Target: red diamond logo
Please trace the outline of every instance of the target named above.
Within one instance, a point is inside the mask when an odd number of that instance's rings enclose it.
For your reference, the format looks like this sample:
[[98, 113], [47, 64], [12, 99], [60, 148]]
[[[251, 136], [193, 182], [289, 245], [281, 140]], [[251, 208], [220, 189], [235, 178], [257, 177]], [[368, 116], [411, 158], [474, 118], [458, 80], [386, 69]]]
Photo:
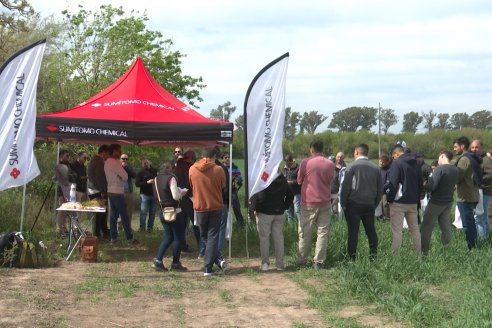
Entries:
[[269, 175], [266, 171], [264, 171], [261, 177], [261, 181], [262, 179], [265, 183], [268, 179]]
[[13, 168], [10, 174], [10, 176], [12, 176], [15, 180], [21, 173], [17, 168]]
[[51, 124], [49, 125], [48, 125], [47, 129], [51, 132], [56, 132], [58, 130], [57, 127], [57, 126]]

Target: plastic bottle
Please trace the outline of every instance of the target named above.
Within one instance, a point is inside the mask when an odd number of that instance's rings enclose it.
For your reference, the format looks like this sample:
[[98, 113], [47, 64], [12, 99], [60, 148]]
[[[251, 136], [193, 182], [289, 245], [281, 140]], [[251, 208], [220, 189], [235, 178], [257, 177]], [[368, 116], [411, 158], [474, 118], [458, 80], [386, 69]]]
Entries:
[[74, 183], [72, 183], [70, 189], [70, 197], [69, 201], [71, 202], [75, 202], [76, 200], [76, 184]]

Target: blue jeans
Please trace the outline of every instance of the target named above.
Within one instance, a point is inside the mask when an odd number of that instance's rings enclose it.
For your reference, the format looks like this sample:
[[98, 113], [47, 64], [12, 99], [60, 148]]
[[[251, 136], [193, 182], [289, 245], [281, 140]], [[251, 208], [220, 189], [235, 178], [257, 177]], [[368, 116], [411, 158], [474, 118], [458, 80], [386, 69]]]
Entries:
[[110, 223], [110, 236], [111, 240], [117, 240], [117, 221], [118, 217], [121, 217], [121, 221], [124, 229], [127, 240], [129, 241], [133, 240], [133, 232], [130, 226], [129, 221], [129, 216], [127, 210], [125, 199], [123, 194], [116, 196], [109, 196], [109, 201], [111, 210]]
[[[229, 211], [228, 206], [224, 205], [224, 207], [221, 213], [219, 232], [218, 239], [218, 247], [219, 257], [223, 257], [223, 249], [225, 241], [226, 229], [227, 223], [228, 209]], [[204, 239], [202, 237], [200, 240], [200, 244], [199, 255], [204, 256], [206, 247], [206, 243]]]
[[477, 215], [475, 219], [477, 228], [478, 236], [482, 239], [486, 238], [488, 235], [489, 229], [488, 210], [487, 210], [490, 202], [492, 198], [492, 196], [487, 195], [483, 194], [483, 213], [479, 215]]
[[156, 206], [156, 201], [154, 196], [149, 196], [142, 194], [140, 194], [141, 205], [140, 208], [140, 230], [145, 230], [145, 223], [147, 214], [147, 212], [149, 217], [148, 220], [147, 225], [147, 229], [153, 229], [154, 225]]
[[176, 264], [180, 262], [181, 248], [182, 243], [185, 237], [185, 216], [184, 212], [178, 213], [175, 221], [170, 223], [164, 221], [162, 211], [159, 211], [160, 221], [163, 226], [164, 230], [163, 239], [160, 245], [156, 258], [157, 260], [162, 261], [165, 253], [171, 244], [173, 245], [173, 264]]
[[196, 212], [198, 222], [199, 222], [201, 240], [203, 240], [205, 244], [204, 265], [205, 271], [210, 272], [212, 269], [213, 264], [217, 261], [219, 255], [218, 252], [218, 248], [219, 230], [221, 221], [221, 217], [222, 210], [206, 212]]
[[477, 235], [477, 229], [474, 217], [474, 210], [477, 204], [478, 203], [458, 202], [457, 203], [458, 208], [461, 218], [464, 232], [466, 237], [468, 248], [471, 249], [475, 246]]
[[298, 222], [300, 218], [300, 210], [301, 194], [295, 194], [294, 196], [293, 203], [289, 208], [287, 211], [288, 221], [290, 223], [292, 223], [294, 219], [294, 215], [298, 216], [297, 217]]

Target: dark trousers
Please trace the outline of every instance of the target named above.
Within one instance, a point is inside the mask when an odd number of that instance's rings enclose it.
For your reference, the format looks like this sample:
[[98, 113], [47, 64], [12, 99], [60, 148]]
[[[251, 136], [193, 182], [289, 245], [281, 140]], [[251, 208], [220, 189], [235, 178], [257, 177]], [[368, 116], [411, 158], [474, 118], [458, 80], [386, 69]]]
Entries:
[[240, 226], [244, 226], [244, 219], [242, 214], [241, 209], [239, 198], [237, 192], [233, 192], [232, 195], [231, 204], [232, 202], [233, 211], [237, 221]]
[[355, 260], [358, 240], [358, 236], [360, 224], [361, 220], [369, 243], [370, 254], [373, 258], [377, 254], [378, 240], [374, 222], [375, 218], [374, 213], [374, 205], [368, 205], [358, 204], [352, 203], [348, 203], [347, 208], [345, 212], [348, 229], [348, 239], [347, 248], [348, 256], [353, 260]]
[[221, 220], [221, 216], [222, 210], [206, 212], [198, 212], [196, 213], [199, 224], [200, 230], [200, 236], [205, 244], [204, 265], [205, 270], [209, 272], [212, 270], [212, 266], [216, 261], [218, 257], [219, 253], [218, 246], [219, 232]]
[[461, 217], [464, 232], [466, 237], [468, 248], [471, 249], [475, 247], [477, 236], [477, 230], [474, 215], [474, 210], [477, 204], [476, 202], [472, 203], [466, 202], [457, 202], [458, 209]]
[[164, 235], [156, 257], [157, 260], [162, 261], [166, 251], [172, 243], [173, 247], [172, 249], [173, 259], [173, 264], [178, 264], [180, 261], [181, 249], [182, 241], [185, 237], [185, 215], [181, 212], [177, 214], [177, 219], [173, 222], [164, 222], [162, 211], [159, 211], [160, 219], [164, 229]]
[[[186, 230], [188, 227], [188, 222], [191, 222], [192, 227], [194, 236], [196, 240], [197, 246], [198, 247], [199, 247], [200, 241], [200, 231], [199, 227], [194, 224], [194, 215], [193, 204], [191, 200], [187, 197], [185, 197], [181, 199], [180, 204], [184, 217], [184, 226], [185, 230], [184, 231], [186, 237]], [[185, 237], [183, 241], [182, 239], [182, 247], [187, 247], [187, 242]]]
[[[93, 235], [99, 237], [103, 236], [109, 238], [110, 233], [109, 230], [107, 223], [107, 215], [108, 211], [107, 211], [103, 213], [96, 213], [92, 222], [92, 227]], [[102, 197], [100, 193], [96, 193], [98, 194], [90, 195], [88, 196], [90, 200]]]

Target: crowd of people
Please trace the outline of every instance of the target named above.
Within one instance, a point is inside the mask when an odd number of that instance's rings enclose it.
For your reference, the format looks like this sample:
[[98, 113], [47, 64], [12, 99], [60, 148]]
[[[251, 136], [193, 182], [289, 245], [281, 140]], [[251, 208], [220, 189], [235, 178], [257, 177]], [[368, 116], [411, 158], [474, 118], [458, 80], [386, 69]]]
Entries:
[[[285, 217], [289, 223], [298, 225], [298, 266], [312, 265], [317, 271], [325, 266], [331, 218], [344, 219], [348, 225], [347, 256], [351, 261], [356, 259], [359, 230], [361, 221], [368, 239], [370, 259], [378, 255], [378, 238], [375, 226], [375, 219], [389, 220], [392, 234], [391, 248], [395, 253], [401, 248], [403, 229], [408, 228], [412, 238], [413, 248], [418, 255], [429, 253], [432, 231], [437, 222], [441, 230], [442, 245], [448, 245], [452, 238], [450, 217], [456, 191], [457, 207], [469, 250], [474, 248], [478, 238], [487, 238], [489, 231], [488, 207], [492, 198], [492, 154], [484, 152], [480, 141], [461, 137], [453, 141], [453, 152], [443, 149], [431, 166], [427, 165], [422, 154], [413, 152], [403, 143], [397, 143], [388, 154], [380, 155], [379, 166], [368, 159], [369, 147], [365, 144], [354, 145], [353, 162], [345, 164], [345, 155], [342, 151], [331, 157], [324, 157], [324, 144], [316, 139], [309, 146], [310, 156], [298, 164], [291, 154], [286, 155], [278, 176], [265, 190], [251, 196], [249, 210], [255, 221], [260, 243], [261, 271], [270, 270], [269, 250], [270, 234], [274, 243], [276, 271], [285, 270], [283, 229]], [[109, 223], [108, 229], [108, 213], [97, 213], [93, 222], [93, 234], [114, 243], [117, 239], [119, 230], [123, 230], [129, 245], [137, 245], [131, 225], [133, 210], [133, 184], [140, 189], [140, 205], [139, 228], [141, 232], [153, 232], [156, 211], [164, 230], [163, 239], [152, 265], [157, 271], [168, 271], [163, 261], [165, 252], [172, 245], [171, 270], [186, 271], [180, 260], [181, 252], [192, 251], [186, 240], [186, 232], [190, 225], [198, 248], [198, 256], [203, 259], [204, 276], [212, 276], [214, 265], [225, 272], [227, 266], [223, 253], [228, 214], [232, 211], [240, 228], [245, 225], [238, 196], [243, 181], [239, 167], [230, 162], [230, 155], [212, 147], [203, 149], [201, 158], [197, 159], [193, 151], [176, 147], [173, 158], [156, 169], [145, 155], [140, 160], [141, 168], [137, 172], [129, 163], [128, 154], [122, 154], [120, 145], [101, 145], [85, 169], [85, 163], [90, 159], [86, 152], [79, 152], [71, 164], [69, 150], [61, 150], [56, 172], [60, 201], [68, 201], [71, 182], [77, 185], [77, 201], [97, 198], [108, 201]], [[66, 219], [60, 211], [57, 218], [57, 230], [63, 237], [66, 233]], [[171, 222], [164, 220], [162, 208], [170, 207], [176, 210], [176, 220]], [[316, 234], [314, 257], [309, 259], [314, 230]], [[233, 208], [229, 211], [229, 200]]]

